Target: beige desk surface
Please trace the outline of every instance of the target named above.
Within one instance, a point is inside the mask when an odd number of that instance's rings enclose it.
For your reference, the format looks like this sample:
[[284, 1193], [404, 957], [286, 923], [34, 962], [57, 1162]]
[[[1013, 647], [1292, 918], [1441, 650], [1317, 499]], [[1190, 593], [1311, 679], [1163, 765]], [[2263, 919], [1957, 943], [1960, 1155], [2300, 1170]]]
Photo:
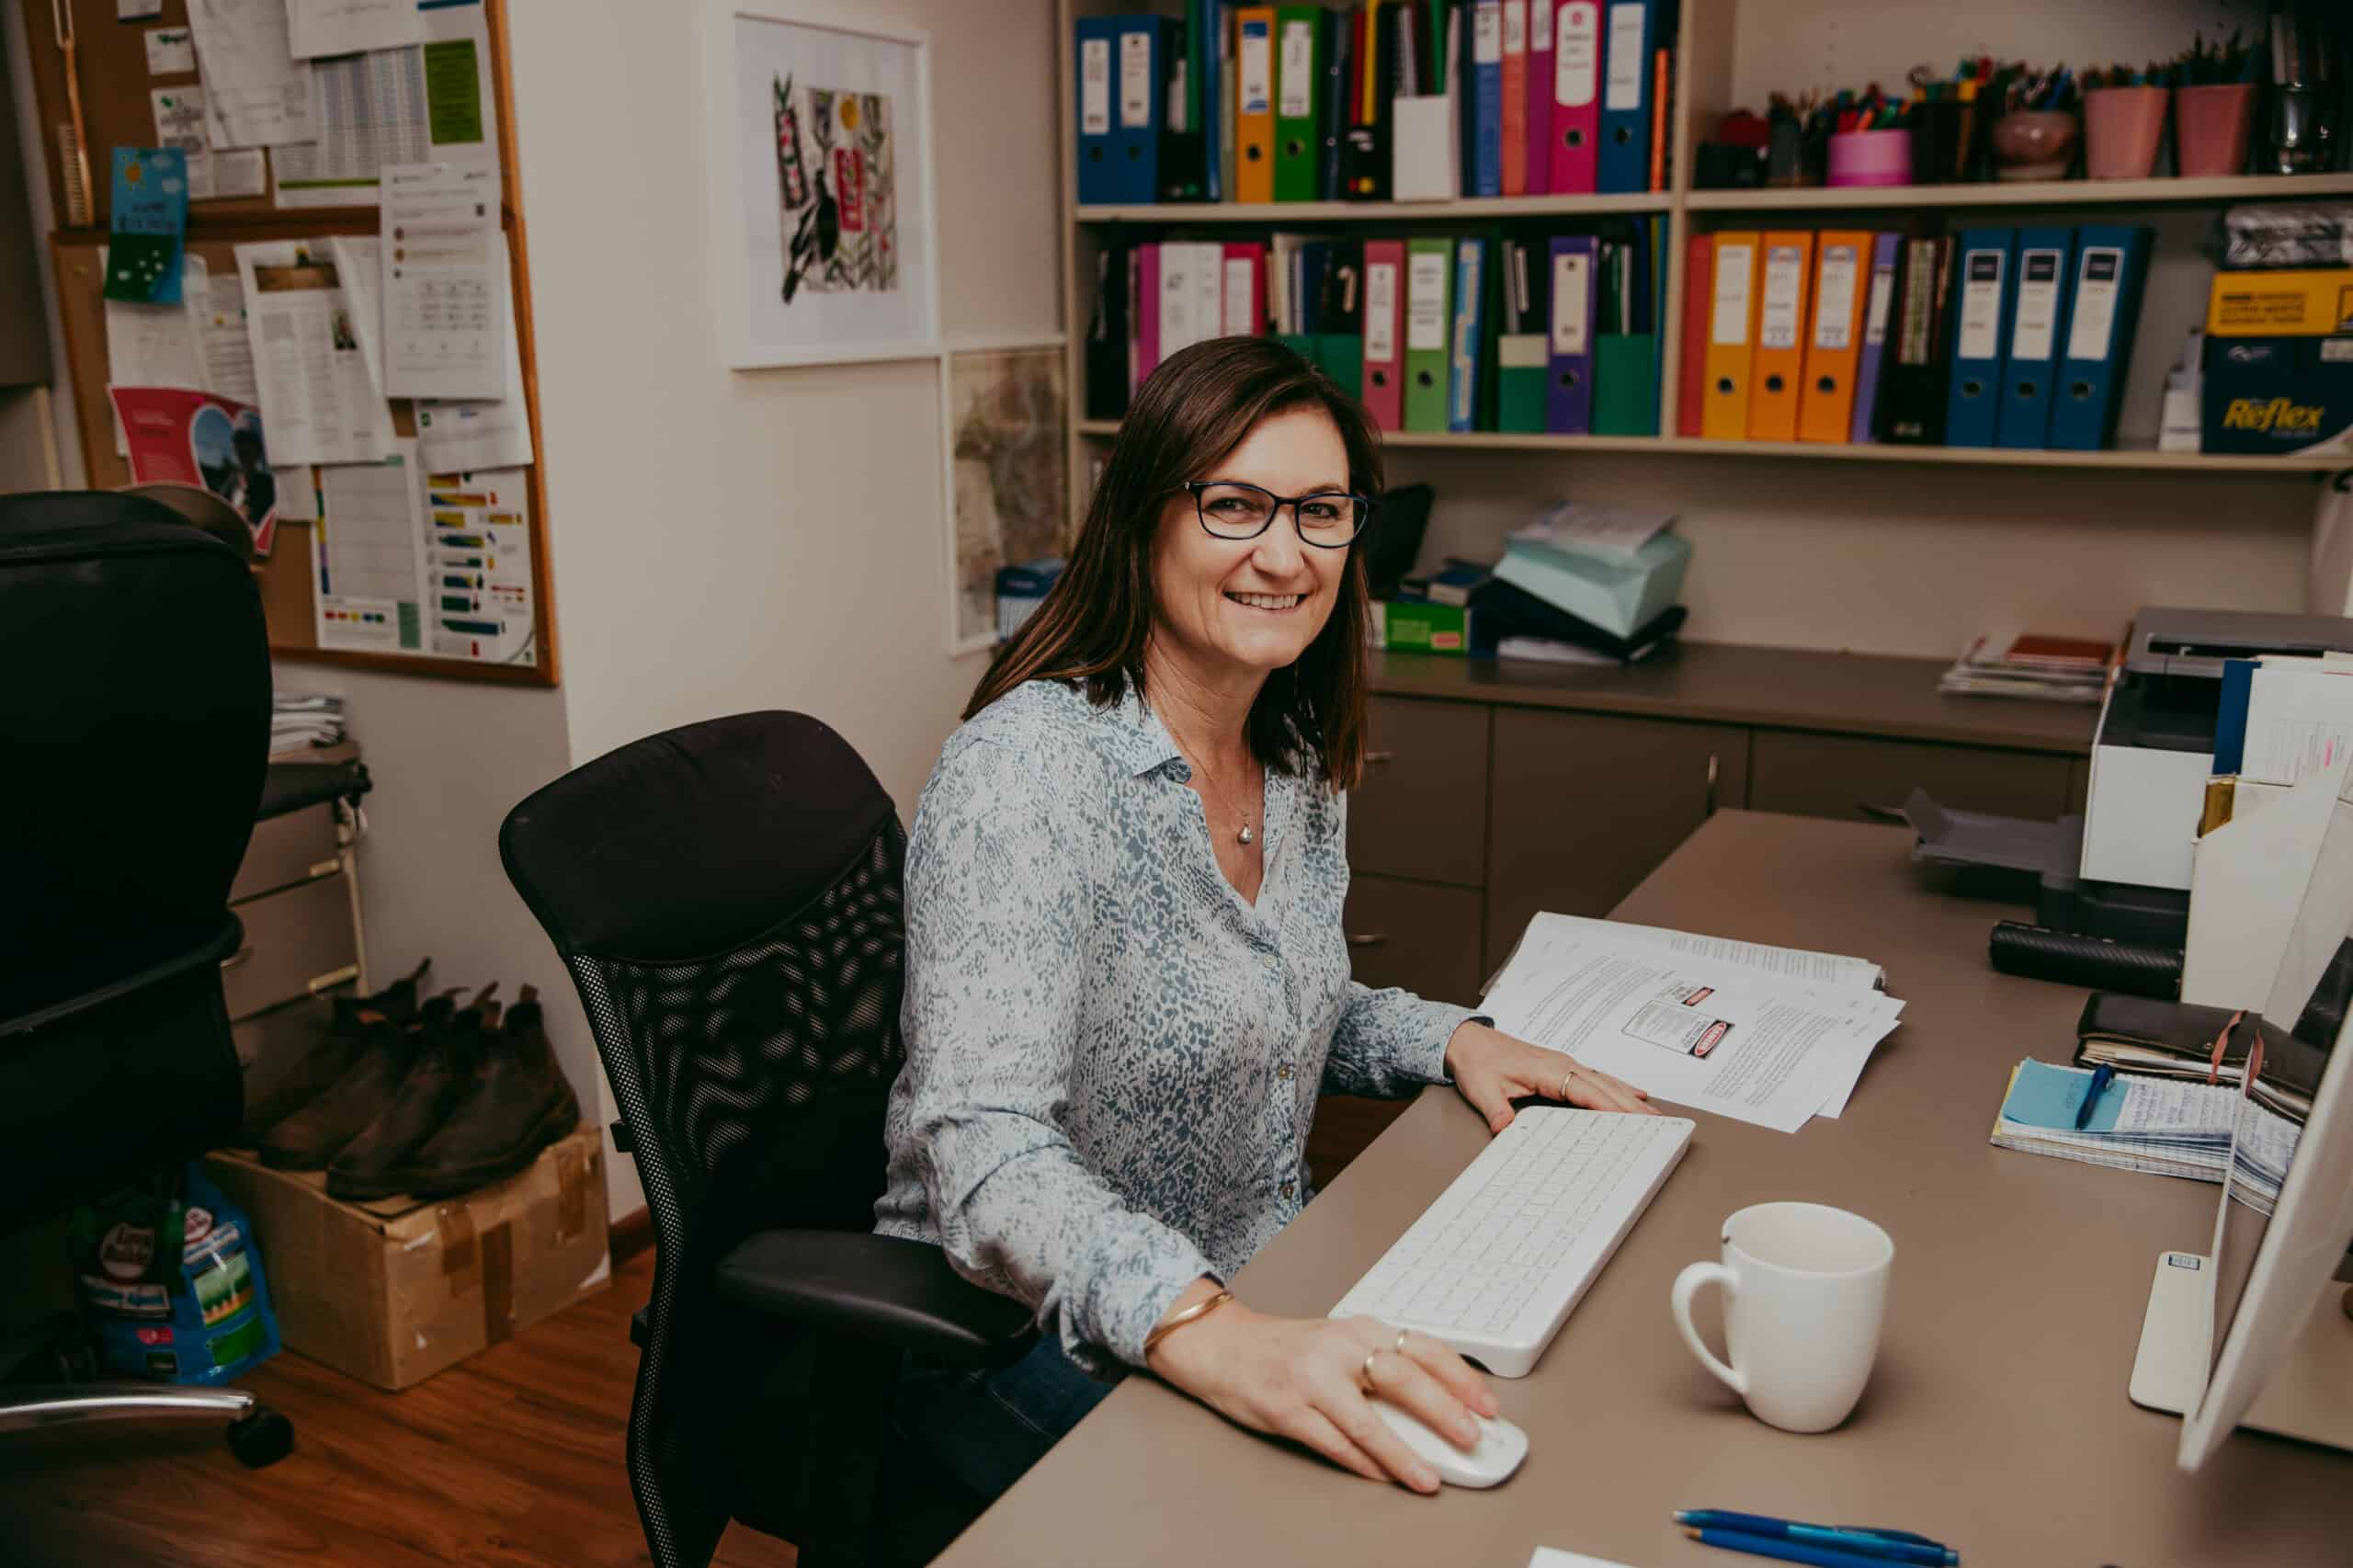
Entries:
[[[1995, 1150], [1985, 1140], [2008, 1069], [2023, 1055], [2063, 1058], [2083, 992], [1993, 973], [1982, 955], [1999, 906], [1936, 897], [1912, 885], [1902, 829], [1738, 812], [1716, 815], [1616, 912], [1628, 920], [1871, 957], [1909, 1006], [1903, 1027], [1880, 1048], [1844, 1117], [1790, 1135], [1704, 1117], [1685, 1158], [1529, 1378], [1497, 1381], [1506, 1415], [1529, 1432], [1530, 1458], [1503, 1488], [1423, 1497], [1366, 1482], [1237, 1428], [1147, 1377], [1131, 1378], [940, 1559], [945, 1564], [1169, 1564], [1190, 1568], [1297, 1563], [1525, 1566], [1539, 1544], [1582, 1551], [1636, 1568], [1733, 1568], [1755, 1560], [1688, 1542], [1668, 1521], [1674, 1508], [1710, 1506], [1921, 1530], [1961, 1549], [1965, 1564], [2212, 1568], [2353, 1562], [2353, 1457], [2243, 1431], [2195, 1476], [2174, 1468], [2179, 1421], [2131, 1405], [2125, 1385], [2157, 1253], [2206, 1246], [2217, 1188]], [[1882, 1351], [1859, 1411], [1831, 1435], [1795, 1437], [1759, 1425], [1688, 1357], [1666, 1312], [1670, 1282], [1686, 1262], [1719, 1255], [1719, 1221], [1746, 1202], [1813, 1199], [1852, 1208], [1887, 1227], [1897, 1245]], [[1483, 1129], [1450, 1090], [1432, 1089], [1236, 1278], [1236, 1290], [1261, 1309], [1323, 1313], [1482, 1145]]]
[[1372, 654], [1371, 689], [1385, 694], [1741, 724], [2086, 756], [2097, 713], [2095, 708], [2018, 699], [1940, 695], [1936, 681], [1950, 661], [1684, 642], [1642, 663], [1621, 668], [1387, 652]]

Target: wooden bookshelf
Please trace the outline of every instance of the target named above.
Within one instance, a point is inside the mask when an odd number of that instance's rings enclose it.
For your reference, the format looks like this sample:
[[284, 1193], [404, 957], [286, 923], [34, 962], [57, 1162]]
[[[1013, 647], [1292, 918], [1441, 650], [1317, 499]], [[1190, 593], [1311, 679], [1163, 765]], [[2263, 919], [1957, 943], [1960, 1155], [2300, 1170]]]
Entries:
[[1810, 187], [1689, 191], [1676, 199], [1686, 210], [1790, 212], [1825, 210], [1904, 211], [1926, 209], [2188, 205], [2227, 205], [2249, 201], [2353, 198], [2353, 173], [2305, 176], [1996, 182], [1877, 187]]
[[1303, 222], [1407, 223], [1548, 216], [1591, 217], [1617, 214], [1646, 214], [1669, 210], [1675, 199], [1669, 191], [1608, 195], [1547, 195], [1404, 202], [1347, 201], [1252, 203], [1165, 203], [1127, 206], [1087, 205], [1075, 208], [1076, 221], [1082, 223], [1218, 223], [1285, 225]]

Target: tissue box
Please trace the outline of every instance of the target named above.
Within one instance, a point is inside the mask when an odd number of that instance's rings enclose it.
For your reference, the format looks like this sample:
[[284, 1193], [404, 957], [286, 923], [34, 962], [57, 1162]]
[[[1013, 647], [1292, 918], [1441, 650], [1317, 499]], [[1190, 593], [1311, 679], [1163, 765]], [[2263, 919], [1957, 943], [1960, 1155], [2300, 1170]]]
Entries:
[[1692, 549], [1688, 541], [1670, 532], [1659, 532], [1643, 543], [1631, 562], [1617, 562], [1515, 537], [1493, 575], [1618, 637], [1626, 638], [1677, 603]]

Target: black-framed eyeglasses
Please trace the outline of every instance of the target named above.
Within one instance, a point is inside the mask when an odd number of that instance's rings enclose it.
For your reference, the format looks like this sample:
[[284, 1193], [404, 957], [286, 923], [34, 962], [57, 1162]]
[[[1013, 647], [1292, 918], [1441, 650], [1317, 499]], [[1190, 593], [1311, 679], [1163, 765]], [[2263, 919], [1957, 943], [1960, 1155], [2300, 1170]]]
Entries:
[[1369, 526], [1377, 503], [1364, 495], [1345, 492], [1324, 492], [1300, 496], [1281, 496], [1254, 485], [1235, 481], [1185, 482], [1179, 488], [1193, 496], [1199, 523], [1211, 537], [1236, 541], [1254, 539], [1266, 532], [1282, 508], [1290, 506], [1300, 539], [1306, 544], [1327, 549], [1346, 548]]

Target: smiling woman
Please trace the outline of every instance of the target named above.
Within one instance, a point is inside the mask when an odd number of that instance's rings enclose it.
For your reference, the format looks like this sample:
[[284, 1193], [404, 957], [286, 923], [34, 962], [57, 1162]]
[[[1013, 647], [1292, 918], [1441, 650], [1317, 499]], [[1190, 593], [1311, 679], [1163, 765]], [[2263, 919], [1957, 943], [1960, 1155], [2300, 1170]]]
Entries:
[[1253, 1311], [1222, 1284], [1307, 1203], [1304, 1144], [1320, 1092], [1398, 1096], [1449, 1080], [1500, 1131], [1517, 1096], [1562, 1096], [1594, 1108], [1646, 1110], [1636, 1093], [1558, 1054], [1497, 1033], [1461, 1006], [1354, 983], [1340, 920], [1347, 885], [1344, 799], [1363, 761], [1368, 604], [1359, 541], [1372, 519], [1381, 453], [1365, 412], [1302, 358], [1267, 338], [1199, 344], [1166, 360], [1142, 387], [1090, 506], [1069, 569], [983, 677], [918, 805], [906, 863], [905, 1058], [885, 1127], [891, 1164], [878, 1229], [942, 1245], [959, 1273], [1031, 1304], [1048, 1333], [1023, 1360], [994, 1371], [911, 1365], [893, 1408], [904, 1434], [983, 1497], [1003, 1490], [1131, 1369], [1146, 1369], [1244, 1425], [1295, 1440], [1364, 1475], [1434, 1491], [1438, 1477], [1372, 1409], [1376, 1397], [1463, 1445], [1497, 1405], [1481, 1378], [1441, 1342], [1366, 1320], [1286, 1319]]

